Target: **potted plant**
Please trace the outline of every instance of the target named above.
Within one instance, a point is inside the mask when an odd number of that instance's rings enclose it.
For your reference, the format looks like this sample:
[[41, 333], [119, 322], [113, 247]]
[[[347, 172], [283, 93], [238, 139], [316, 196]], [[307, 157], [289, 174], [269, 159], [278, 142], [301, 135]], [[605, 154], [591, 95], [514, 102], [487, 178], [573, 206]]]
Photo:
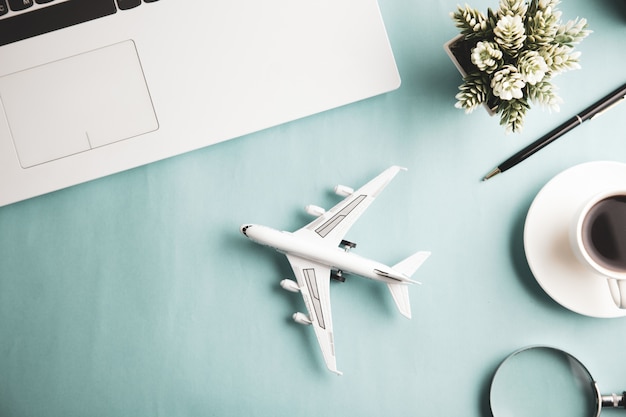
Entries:
[[469, 113], [481, 105], [485, 105], [491, 114], [500, 114], [500, 124], [505, 126], [507, 132], [521, 132], [526, 112], [532, 103], [557, 111], [562, 100], [556, 93], [552, 78], [565, 71], [580, 68], [579, 63], [580, 52], [574, 51], [575, 46], [591, 33], [584, 17], [561, 23], [561, 13], [557, 8], [560, 0], [501, 0], [496, 11], [488, 9], [486, 15], [468, 6], [458, 6], [456, 11], [450, 14], [461, 33], [445, 45], [446, 50], [463, 76], [455, 106]]

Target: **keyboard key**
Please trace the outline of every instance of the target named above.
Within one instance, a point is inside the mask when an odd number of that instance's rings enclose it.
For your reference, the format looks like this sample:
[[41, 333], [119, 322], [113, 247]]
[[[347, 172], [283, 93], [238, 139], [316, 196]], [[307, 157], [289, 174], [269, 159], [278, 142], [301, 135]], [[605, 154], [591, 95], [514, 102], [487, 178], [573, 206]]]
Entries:
[[14, 11], [18, 11], [23, 10], [32, 6], [33, 6], [33, 0], [8, 0], [9, 4], [9, 8]]
[[125, 10], [133, 8], [138, 6], [141, 5], [141, 0], [117, 0], [118, 7], [122, 10]]
[[35, 0], [35, 3], [40, 4], [48, 3], [54, 0]]
[[0, 0], [0, 17], [8, 12], [8, 6], [6, 0]]
[[73, 0], [51, 5], [6, 18], [0, 20], [0, 46], [84, 22], [112, 14], [117, 12], [114, 0]]

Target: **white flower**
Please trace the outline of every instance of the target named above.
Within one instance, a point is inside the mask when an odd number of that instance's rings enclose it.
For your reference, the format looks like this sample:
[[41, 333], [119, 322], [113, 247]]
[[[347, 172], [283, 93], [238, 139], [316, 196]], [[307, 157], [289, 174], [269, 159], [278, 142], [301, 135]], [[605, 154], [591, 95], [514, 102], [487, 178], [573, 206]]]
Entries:
[[524, 23], [520, 15], [516, 15], [514, 16], [506, 15], [499, 19], [494, 30], [495, 40], [505, 52], [514, 57], [522, 47], [526, 38]]
[[560, 3], [560, 0], [539, 0], [538, 3], [538, 9], [540, 10], [553, 9]]
[[523, 79], [526, 83], [534, 85], [538, 82], [542, 81], [549, 69], [549, 68], [543, 57], [536, 51], [525, 51], [519, 54], [518, 66]]
[[544, 59], [550, 70], [553, 74], [558, 74], [566, 71], [580, 68], [578, 62], [581, 52], [577, 51], [573, 52], [573, 48], [563, 45], [549, 45], [541, 48], [538, 52]]
[[503, 53], [495, 42], [483, 41], [477, 43], [475, 47], [472, 49], [471, 60], [480, 70], [489, 74], [496, 70], [501, 63], [503, 57]]
[[530, 99], [534, 102], [549, 110], [558, 112], [560, 109], [560, 105], [563, 101], [556, 93], [556, 87], [550, 83], [549, 79], [547, 78], [528, 88], [528, 94]]
[[517, 68], [512, 65], [507, 65], [495, 73], [491, 82], [491, 87], [493, 90], [493, 94], [499, 97], [503, 100], [519, 99], [523, 98], [523, 93], [522, 89], [526, 86], [521, 74], [518, 72]]
[[525, 16], [527, 11], [528, 7], [526, 0], [500, 0], [499, 9], [501, 15], [509, 15], [513, 16], [516, 15]]

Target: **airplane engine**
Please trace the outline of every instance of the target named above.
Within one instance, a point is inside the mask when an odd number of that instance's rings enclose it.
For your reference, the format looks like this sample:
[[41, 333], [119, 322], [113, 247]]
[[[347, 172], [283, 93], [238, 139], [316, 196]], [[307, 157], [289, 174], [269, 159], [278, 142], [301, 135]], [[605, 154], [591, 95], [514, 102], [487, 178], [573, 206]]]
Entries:
[[280, 286], [284, 289], [288, 291], [296, 293], [300, 291], [298, 284], [294, 281], [289, 279], [285, 279], [280, 282]]
[[292, 317], [295, 322], [302, 325], [311, 325], [312, 323], [308, 316], [300, 312], [295, 312]]
[[316, 217], [323, 216], [321, 215], [325, 214], [326, 210], [318, 206], [314, 205], [308, 205], [305, 207], [305, 211], [309, 214]]
[[354, 193], [354, 189], [350, 187], [342, 185], [337, 185], [334, 189], [335, 193], [340, 196], [345, 197], [352, 195]]

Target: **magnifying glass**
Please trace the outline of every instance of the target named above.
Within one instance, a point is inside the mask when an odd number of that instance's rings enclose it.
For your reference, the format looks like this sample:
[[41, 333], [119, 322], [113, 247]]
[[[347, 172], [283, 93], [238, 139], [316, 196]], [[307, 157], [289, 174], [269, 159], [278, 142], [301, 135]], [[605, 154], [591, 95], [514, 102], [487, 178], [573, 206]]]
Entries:
[[493, 417], [599, 417], [602, 408], [624, 408], [626, 392], [621, 394], [601, 395], [597, 385], [589, 372], [581, 362], [567, 352], [547, 346], [530, 346], [512, 353], [499, 366], [492, 380], [490, 392], [490, 404]]

